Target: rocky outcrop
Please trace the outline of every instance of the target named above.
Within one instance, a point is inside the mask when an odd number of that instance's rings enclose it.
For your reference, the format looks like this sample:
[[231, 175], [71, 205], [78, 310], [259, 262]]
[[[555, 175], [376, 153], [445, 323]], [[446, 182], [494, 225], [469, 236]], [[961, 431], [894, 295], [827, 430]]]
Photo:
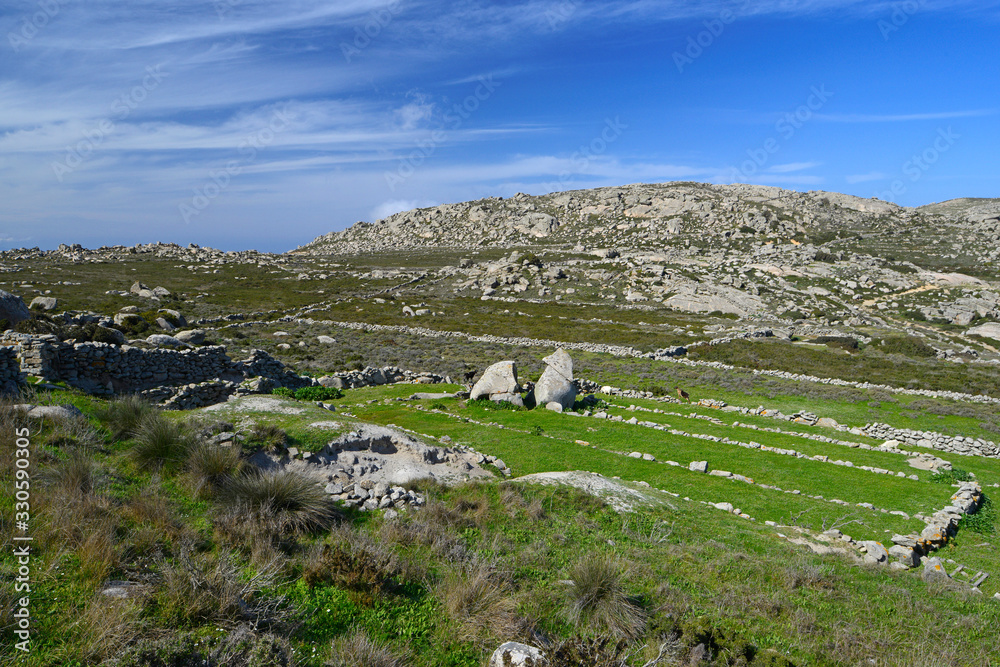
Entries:
[[12, 347], [0, 347], [0, 395], [10, 395], [17, 394], [25, 379], [25, 374], [21, 371], [16, 352]]

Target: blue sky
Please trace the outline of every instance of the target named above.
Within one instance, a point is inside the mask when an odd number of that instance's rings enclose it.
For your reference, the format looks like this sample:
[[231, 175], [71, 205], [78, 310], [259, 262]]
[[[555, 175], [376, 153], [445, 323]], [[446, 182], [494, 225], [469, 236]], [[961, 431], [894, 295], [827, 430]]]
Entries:
[[1000, 197], [1000, 56], [996, 47], [1000, 1], [739, 0], [735, 2], [530, 0], [421, 2], [404, 0], [181, 0], [169, 2], [87, 0], [5, 0], [0, 15], [0, 248], [82, 243], [87, 246], [162, 241], [235, 249], [288, 250], [324, 233], [412, 207], [515, 194], [672, 180], [761, 183], [801, 190], [830, 190], [918, 205], [963, 196]]

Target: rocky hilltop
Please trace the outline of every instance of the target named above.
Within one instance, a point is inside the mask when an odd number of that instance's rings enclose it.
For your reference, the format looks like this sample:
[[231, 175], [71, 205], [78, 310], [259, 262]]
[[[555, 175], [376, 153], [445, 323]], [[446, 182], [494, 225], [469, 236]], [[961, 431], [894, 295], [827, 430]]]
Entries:
[[373, 223], [359, 222], [347, 230], [322, 236], [294, 252], [349, 254], [421, 248], [503, 248], [517, 246], [580, 246], [599, 248], [653, 249], [676, 244], [706, 246], [728, 241], [750, 240], [768, 244], [778, 238], [821, 246], [845, 245], [844, 240], [866, 240], [873, 251], [895, 248], [902, 242], [907, 248], [934, 247], [945, 251], [977, 248], [976, 257], [981, 261], [997, 259], [996, 241], [1000, 240], [1000, 204], [995, 200], [958, 200], [917, 208], [907, 208], [883, 201], [823, 191], [798, 192], [757, 185], [719, 185], [679, 182], [659, 184], [642, 184], [531, 196], [520, 193], [509, 199], [492, 198], [402, 212]]

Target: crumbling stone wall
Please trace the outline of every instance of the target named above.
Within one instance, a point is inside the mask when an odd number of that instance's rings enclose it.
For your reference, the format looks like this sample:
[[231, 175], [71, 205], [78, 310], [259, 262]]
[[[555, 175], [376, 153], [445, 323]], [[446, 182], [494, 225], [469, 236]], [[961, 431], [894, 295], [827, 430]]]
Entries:
[[21, 371], [16, 352], [13, 348], [5, 347], [0, 347], [0, 394], [16, 394], [20, 385], [24, 383], [24, 375]]

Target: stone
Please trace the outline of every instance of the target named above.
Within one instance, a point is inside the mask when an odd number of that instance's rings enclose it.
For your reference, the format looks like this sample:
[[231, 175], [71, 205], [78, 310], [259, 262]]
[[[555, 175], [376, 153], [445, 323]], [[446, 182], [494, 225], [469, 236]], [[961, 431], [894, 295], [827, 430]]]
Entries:
[[494, 400], [509, 400], [509, 398], [493, 398], [497, 396], [506, 396], [517, 395], [519, 400], [521, 388], [518, 381], [516, 363], [512, 361], [501, 361], [490, 366], [484, 371], [482, 376], [473, 387], [470, 393], [470, 400], [477, 400], [483, 398], [490, 398]]
[[552, 402], [557, 402], [566, 410], [572, 409], [575, 402], [577, 392], [575, 384], [573, 383], [572, 362], [570, 355], [560, 348], [557, 351], [542, 360], [548, 365], [533, 390], [536, 405], [547, 405]]
[[176, 348], [187, 347], [187, 345], [175, 337], [163, 334], [154, 334], [147, 337], [146, 341], [151, 344], [161, 347], [171, 347]]
[[162, 330], [170, 332], [175, 330], [176, 328], [175, 326], [163, 317], [160, 317], [155, 320], [157, 324]]
[[545, 407], [548, 410], [561, 413], [563, 410], [563, 405], [556, 401], [551, 401], [546, 404]]
[[113, 318], [114, 324], [120, 326], [139, 325], [145, 321], [142, 317], [134, 313], [124, 312], [116, 313]]
[[28, 417], [37, 419], [46, 418], [58, 420], [72, 419], [82, 415], [81, 411], [71, 404], [65, 404], [61, 405], [44, 405], [36, 406], [28, 411]]
[[38, 296], [31, 301], [29, 308], [33, 310], [42, 310], [49, 311], [54, 310], [57, 306], [57, 299], [53, 297]]
[[10, 328], [22, 321], [30, 319], [31, 313], [21, 297], [20, 297], [0, 289], [0, 325], [4, 328]]
[[187, 343], [193, 345], [200, 345], [204, 343], [206, 334], [205, 330], [199, 329], [194, 329], [192, 330], [184, 331], [174, 334], [174, 337], [184, 343]]
[[823, 417], [818, 419], [816, 423], [817, 426], [832, 428], [836, 428], [840, 425], [835, 419]]
[[488, 667], [540, 667], [547, 664], [544, 654], [540, 649], [524, 644], [516, 642], [506, 642], [495, 650], [488, 663]]
[[707, 461], [696, 461], [689, 464], [689, 470], [702, 473], [706, 473], [708, 469]]
[[346, 384], [342, 378], [334, 376], [326, 376], [319, 379], [319, 384], [324, 387], [342, 389], [346, 388]]
[[158, 286], [152, 289], [153, 294], [157, 297], [167, 297], [171, 296], [171, 292], [165, 288]]
[[916, 567], [920, 562], [920, 555], [914, 548], [897, 544], [888, 549], [888, 554], [897, 559], [898, 562], [909, 568]]
[[334, 338], [325, 335], [321, 335], [317, 337], [317, 341], [322, 344], [333, 344], [337, 342]]
[[923, 561], [924, 565], [924, 569], [921, 577], [927, 582], [936, 581], [948, 581], [950, 578], [946, 570], [942, 561], [939, 557], [932, 557]]

